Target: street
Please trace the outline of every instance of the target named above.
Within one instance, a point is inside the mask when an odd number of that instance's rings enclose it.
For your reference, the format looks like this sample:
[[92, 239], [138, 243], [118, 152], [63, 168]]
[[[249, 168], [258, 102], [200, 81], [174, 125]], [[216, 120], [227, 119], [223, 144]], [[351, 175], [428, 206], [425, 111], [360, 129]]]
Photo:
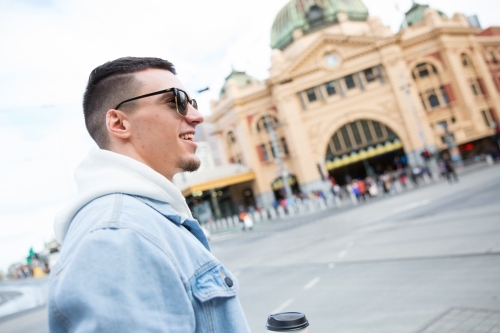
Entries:
[[[311, 333], [347, 333], [378, 332], [382, 333], [443, 332], [500, 332], [500, 164], [460, 175], [459, 183], [450, 185], [444, 180], [394, 196], [377, 198], [356, 206], [339, 209], [331, 208], [313, 215], [296, 216], [290, 219], [259, 224], [251, 231], [228, 232], [214, 235], [211, 242], [213, 253], [238, 277], [240, 284], [239, 296], [252, 332], [265, 332], [265, 322], [269, 314], [282, 311], [301, 311], [309, 318]], [[45, 308], [39, 308], [22, 314], [0, 318], [0, 333], [27, 332], [46, 332]]]

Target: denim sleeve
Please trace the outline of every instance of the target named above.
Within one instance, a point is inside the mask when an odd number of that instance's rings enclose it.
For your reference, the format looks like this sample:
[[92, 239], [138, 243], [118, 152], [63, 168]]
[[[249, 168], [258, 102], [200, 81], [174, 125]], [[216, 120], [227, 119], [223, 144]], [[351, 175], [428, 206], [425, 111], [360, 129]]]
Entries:
[[[91, 332], [195, 332], [195, 316], [192, 303], [173, 260], [168, 255], [132, 229], [96, 229], [85, 236], [74, 250], [72, 257], [52, 278], [49, 324], [52, 332], [62, 332], [69, 331], [78, 333]], [[53, 330], [55, 323], [65, 326]]]

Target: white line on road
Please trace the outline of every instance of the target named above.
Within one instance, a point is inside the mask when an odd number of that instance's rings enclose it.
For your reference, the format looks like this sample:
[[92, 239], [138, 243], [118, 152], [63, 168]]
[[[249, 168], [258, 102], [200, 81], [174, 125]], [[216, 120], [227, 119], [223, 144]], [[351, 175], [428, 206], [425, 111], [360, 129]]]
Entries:
[[329, 266], [327, 267], [331, 269], [335, 267], [335, 263], [331, 263], [328, 265]]
[[276, 309], [272, 311], [272, 314], [280, 313], [281, 312], [293, 302], [293, 299], [291, 298], [287, 300], [277, 308]]
[[317, 277], [313, 279], [303, 287], [304, 290], [308, 290], [315, 286], [320, 280], [320, 277]]
[[347, 253], [347, 252], [348, 251], [345, 250], [341, 251], [338, 255], [339, 258], [343, 258]]

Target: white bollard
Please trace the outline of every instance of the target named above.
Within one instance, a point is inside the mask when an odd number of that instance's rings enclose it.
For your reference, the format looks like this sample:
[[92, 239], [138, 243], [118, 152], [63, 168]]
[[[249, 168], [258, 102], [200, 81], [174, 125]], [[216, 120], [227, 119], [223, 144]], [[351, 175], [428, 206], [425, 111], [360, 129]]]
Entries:
[[[239, 217], [238, 215], [234, 215], [232, 219], [232, 224], [233, 226], [237, 226], [241, 223], [239, 221]], [[229, 223], [229, 219], [228, 217], [228, 221]]]
[[280, 205], [280, 207], [279, 205], [277, 209], [278, 213], [278, 217], [282, 218], [286, 216], [285, 211], [283, 207], [283, 206]]
[[400, 181], [401, 180], [396, 180], [394, 183], [395, 188], [397, 193], [401, 193], [403, 188], [402, 189], [402, 185]]
[[490, 166], [494, 164], [494, 162], [492, 157], [489, 153], [487, 156], [486, 154], [485, 160], [487, 164], [488, 165]]
[[358, 204], [358, 200], [355, 194], [351, 192], [350, 193], [350, 197], [353, 204], [353, 205], [357, 205]]
[[326, 209], [327, 207], [325, 203], [325, 200], [321, 198], [319, 198], [318, 201], [319, 205], [319, 209], [322, 210]]
[[276, 219], [277, 215], [276, 210], [277, 209], [271, 208], [269, 210], [270, 219], [272, 220]]
[[254, 223], [259, 222], [260, 222], [260, 214], [258, 212], [254, 212], [253, 214], [252, 212], [252, 218], [254, 222]]

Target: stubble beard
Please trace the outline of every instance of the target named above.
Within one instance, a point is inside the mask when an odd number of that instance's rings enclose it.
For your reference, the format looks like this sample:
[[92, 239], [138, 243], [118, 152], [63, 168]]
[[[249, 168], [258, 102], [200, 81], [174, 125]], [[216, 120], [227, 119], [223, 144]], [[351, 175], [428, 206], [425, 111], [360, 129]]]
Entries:
[[176, 166], [184, 172], [193, 172], [197, 170], [200, 166], [201, 162], [198, 157], [194, 156], [180, 160]]

